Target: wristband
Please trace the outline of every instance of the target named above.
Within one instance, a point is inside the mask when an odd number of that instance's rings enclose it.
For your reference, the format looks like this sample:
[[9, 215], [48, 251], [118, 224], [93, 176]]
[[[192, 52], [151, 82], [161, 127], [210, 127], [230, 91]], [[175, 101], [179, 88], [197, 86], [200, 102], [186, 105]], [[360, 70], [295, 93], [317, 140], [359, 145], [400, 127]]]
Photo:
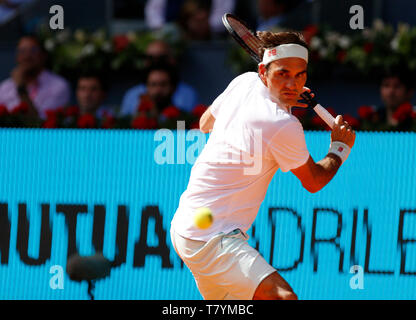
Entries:
[[327, 153], [332, 153], [340, 157], [342, 161], [343, 164], [345, 161], [348, 157], [350, 153], [351, 149], [349, 146], [339, 141], [333, 141], [330, 145], [329, 152]]

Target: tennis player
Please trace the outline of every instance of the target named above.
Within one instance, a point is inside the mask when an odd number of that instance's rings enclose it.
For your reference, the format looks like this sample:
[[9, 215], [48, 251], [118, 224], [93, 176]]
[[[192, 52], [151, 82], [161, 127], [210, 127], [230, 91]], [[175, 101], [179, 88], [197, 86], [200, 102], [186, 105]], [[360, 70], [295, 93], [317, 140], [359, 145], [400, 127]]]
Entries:
[[[171, 240], [177, 253], [193, 274], [198, 288], [204, 299], [233, 299], [292, 300], [298, 298], [291, 287], [259, 253], [247, 243], [248, 236], [246, 232], [254, 221], [271, 180], [278, 169], [284, 172], [291, 171], [309, 192], [314, 193], [322, 189], [334, 176], [341, 165], [346, 160], [355, 141], [355, 133], [341, 115], [336, 116], [328, 154], [316, 164], [308, 152], [302, 126], [298, 119], [291, 114], [291, 106], [307, 107], [298, 101], [302, 92], [311, 90], [304, 87], [307, 75], [308, 49], [302, 35], [294, 32], [257, 32], [264, 45], [262, 54], [263, 60], [259, 65], [258, 73], [252, 72], [244, 73], [233, 80], [222, 94], [218, 96], [200, 119], [200, 130], [211, 133], [209, 140], [192, 168], [188, 187], [182, 195], [171, 225]], [[213, 211], [214, 223], [207, 229], [199, 229], [192, 223], [195, 209], [206, 206]]]

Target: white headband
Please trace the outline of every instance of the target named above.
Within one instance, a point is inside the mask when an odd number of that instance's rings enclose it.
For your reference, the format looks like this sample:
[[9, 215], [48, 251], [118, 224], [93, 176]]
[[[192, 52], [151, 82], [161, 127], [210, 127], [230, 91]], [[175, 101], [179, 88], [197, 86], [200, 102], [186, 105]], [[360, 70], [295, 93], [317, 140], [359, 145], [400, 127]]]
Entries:
[[284, 58], [295, 57], [303, 59], [308, 63], [308, 50], [304, 47], [300, 45], [296, 44], [283, 44], [273, 48], [265, 49], [263, 60], [259, 65], [262, 64], [266, 66], [273, 61]]

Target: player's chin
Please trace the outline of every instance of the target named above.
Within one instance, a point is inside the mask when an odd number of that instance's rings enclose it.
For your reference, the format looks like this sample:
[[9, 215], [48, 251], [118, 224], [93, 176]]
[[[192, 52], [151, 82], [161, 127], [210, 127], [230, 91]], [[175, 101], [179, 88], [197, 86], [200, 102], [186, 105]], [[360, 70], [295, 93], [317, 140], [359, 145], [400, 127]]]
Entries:
[[298, 95], [293, 95], [283, 94], [280, 99], [280, 101], [287, 105], [290, 105], [295, 106], [299, 104], [298, 101], [300, 99]]

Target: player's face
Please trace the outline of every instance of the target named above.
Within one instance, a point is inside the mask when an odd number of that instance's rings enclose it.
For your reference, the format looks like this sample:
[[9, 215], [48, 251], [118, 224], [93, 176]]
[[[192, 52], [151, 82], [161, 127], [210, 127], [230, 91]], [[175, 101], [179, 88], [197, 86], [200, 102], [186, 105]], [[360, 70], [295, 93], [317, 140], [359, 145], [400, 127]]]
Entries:
[[260, 74], [265, 84], [268, 88], [271, 98], [276, 102], [286, 106], [292, 106], [297, 104], [296, 102], [300, 99], [300, 95], [303, 91], [304, 86], [307, 78], [306, 71], [307, 73], [307, 65], [306, 61], [300, 58], [284, 58], [272, 62], [269, 66], [268, 71], [265, 68], [260, 70]]

